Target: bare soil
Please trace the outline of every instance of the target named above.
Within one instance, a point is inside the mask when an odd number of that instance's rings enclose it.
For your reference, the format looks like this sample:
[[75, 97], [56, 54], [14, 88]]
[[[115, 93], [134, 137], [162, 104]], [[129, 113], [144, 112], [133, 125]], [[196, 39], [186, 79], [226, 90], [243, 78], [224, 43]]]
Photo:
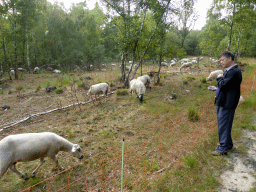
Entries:
[[[219, 192], [228, 192], [232, 191], [237, 192], [246, 192], [252, 190], [254, 186], [255, 188], [256, 176], [256, 132], [247, 131], [243, 131], [243, 136], [239, 142], [235, 143], [236, 146], [234, 150], [232, 151], [228, 157], [228, 163], [227, 170], [225, 170], [221, 176], [221, 182], [222, 184], [218, 189]], [[236, 150], [238, 146], [243, 146], [243, 147], [245, 151], [241, 153]]]

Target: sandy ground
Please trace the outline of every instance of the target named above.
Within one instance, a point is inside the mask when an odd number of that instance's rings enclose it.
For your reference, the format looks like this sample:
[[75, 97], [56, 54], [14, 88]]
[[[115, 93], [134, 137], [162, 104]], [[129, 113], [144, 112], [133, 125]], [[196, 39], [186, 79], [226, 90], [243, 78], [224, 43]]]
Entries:
[[221, 179], [222, 185], [219, 187], [218, 192], [231, 192], [229, 191], [238, 192], [246, 192], [255, 187], [256, 177], [255, 178], [256, 172], [256, 132], [251, 132], [245, 131], [242, 140], [245, 145], [245, 149], [247, 149], [247, 155], [244, 155], [240, 153], [236, 153], [235, 150], [231, 153], [228, 159], [228, 163], [227, 170], [221, 175]]

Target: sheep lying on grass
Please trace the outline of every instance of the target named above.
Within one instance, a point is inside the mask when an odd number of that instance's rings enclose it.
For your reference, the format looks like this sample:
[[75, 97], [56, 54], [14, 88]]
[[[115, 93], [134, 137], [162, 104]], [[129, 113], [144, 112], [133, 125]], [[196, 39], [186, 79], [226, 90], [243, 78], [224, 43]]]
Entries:
[[209, 81], [211, 79], [216, 80], [218, 75], [221, 74], [223, 74], [223, 71], [221, 70], [214, 70], [216, 71], [212, 71], [206, 79], [206, 81]]
[[180, 72], [182, 68], [190, 68], [191, 71], [192, 63], [193, 62], [190, 62], [182, 64], [183, 65], [179, 68]]
[[145, 76], [141, 76], [137, 78], [137, 79], [142, 81], [145, 86], [148, 85], [150, 88], [151, 90], [151, 84], [149, 75], [143, 75]]
[[32, 161], [40, 158], [40, 164], [32, 173], [32, 177], [34, 177], [39, 169], [43, 164], [45, 162], [44, 158], [48, 156], [55, 162], [57, 167], [61, 170], [63, 169], [59, 164], [56, 156], [59, 151], [63, 151], [67, 152], [71, 155], [81, 160], [83, 157], [79, 144], [73, 144], [64, 138], [54, 133], [48, 132], [44, 132], [42, 133], [27, 133], [23, 134], [11, 135], [6, 137], [0, 141], [0, 177], [2, 177], [9, 167], [14, 172], [24, 179], [28, 179], [26, 174], [24, 174], [18, 171], [15, 166], [17, 162], [21, 162]]
[[93, 100], [92, 97], [93, 93], [95, 96], [95, 101], [96, 99], [96, 95], [98, 95], [102, 92], [105, 96], [105, 101], [107, 96], [108, 90], [108, 84], [106, 83], [100, 83], [98, 84], [92, 85], [87, 93], [87, 96], [91, 96], [92, 101]]
[[143, 95], [145, 94], [146, 88], [142, 81], [138, 79], [132, 79], [134, 80], [130, 81], [130, 92], [132, 97], [132, 92], [135, 92], [137, 95], [141, 103], [142, 103], [143, 99]]

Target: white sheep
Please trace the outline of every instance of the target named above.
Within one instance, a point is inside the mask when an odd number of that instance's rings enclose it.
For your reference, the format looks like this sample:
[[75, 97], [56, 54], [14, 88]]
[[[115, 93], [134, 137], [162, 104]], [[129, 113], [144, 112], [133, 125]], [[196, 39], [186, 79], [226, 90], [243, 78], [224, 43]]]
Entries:
[[142, 103], [144, 94], [145, 94], [146, 88], [142, 81], [138, 79], [134, 79], [130, 81], [130, 89], [129, 87], [130, 91], [132, 97], [132, 94], [134, 91], [137, 95], [141, 103]]
[[149, 75], [145, 75], [143, 76], [139, 76], [137, 79], [142, 81], [145, 86], [148, 85], [150, 88], [151, 90], [151, 84]]
[[34, 69], [34, 73], [40, 72], [39, 71], [39, 67], [35, 67]]
[[191, 62], [193, 63], [191, 64], [197, 64], [197, 60], [193, 59]]
[[190, 62], [190, 59], [188, 58], [184, 58], [180, 60], [179, 59], [179, 63], [183, 64], [187, 62]]
[[161, 62], [161, 66], [165, 67], [169, 67], [170, 66], [166, 63], [168, 62]]
[[11, 69], [10, 72], [11, 74], [15, 75], [15, 70]]
[[[126, 66], [125, 65], [125, 70], [128, 71], [130, 71], [128, 70], [132, 67], [130, 66], [131, 67]], [[122, 66], [123, 65], [118, 66], [121, 68]]]
[[172, 63], [171, 62], [170, 67], [176, 66], [178, 64], [174, 63]]
[[10, 135], [6, 137], [0, 141], [0, 177], [2, 177], [9, 167], [14, 172], [24, 179], [28, 179], [26, 174], [24, 174], [18, 171], [15, 166], [17, 162], [21, 162], [32, 161], [40, 158], [40, 164], [32, 173], [32, 177], [34, 177], [39, 169], [43, 164], [45, 162], [44, 158], [49, 157], [55, 162], [57, 167], [61, 170], [63, 169], [59, 164], [56, 156], [59, 151], [63, 151], [67, 152], [71, 155], [81, 160], [83, 157], [79, 144], [74, 144], [70, 142], [64, 138], [54, 133], [50, 132], [43, 132], [41, 133], [27, 133], [14, 135]]
[[191, 71], [192, 63], [193, 62], [189, 62], [187, 63], [183, 63], [181, 67], [179, 68], [180, 72], [182, 68], [190, 68]]
[[17, 68], [18, 71], [22, 72], [26, 72], [27, 71], [23, 68]]
[[92, 100], [93, 100], [92, 97], [93, 93], [95, 96], [95, 101], [96, 99], [96, 95], [98, 95], [102, 92], [105, 96], [105, 101], [107, 96], [108, 98], [107, 92], [108, 94], [108, 84], [106, 83], [100, 83], [98, 84], [92, 85], [87, 93], [88, 98], [90, 95]]
[[210, 81], [208, 80], [212, 79], [216, 80], [218, 75], [221, 74], [223, 74], [223, 71], [221, 70], [214, 70], [216, 71], [212, 71], [206, 79], [206, 81]]
[[53, 73], [60, 74], [62, 72], [59, 70], [55, 69], [54, 68]]

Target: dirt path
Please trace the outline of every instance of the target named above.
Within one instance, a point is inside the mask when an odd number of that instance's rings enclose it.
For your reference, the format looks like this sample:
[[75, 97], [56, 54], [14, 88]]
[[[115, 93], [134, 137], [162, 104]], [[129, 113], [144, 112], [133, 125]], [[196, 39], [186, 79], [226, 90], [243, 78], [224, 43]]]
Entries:
[[227, 169], [221, 176], [222, 185], [218, 188], [218, 192], [231, 192], [229, 191], [238, 192], [246, 192], [255, 187], [256, 177], [255, 178], [256, 172], [256, 132], [252, 132], [246, 131], [242, 134], [244, 135], [241, 139], [241, 144], [246, 149], [245, 153], [237, 152], [236, 153], [236, 149], [231, 153], [228, 159], [228, 165]]

